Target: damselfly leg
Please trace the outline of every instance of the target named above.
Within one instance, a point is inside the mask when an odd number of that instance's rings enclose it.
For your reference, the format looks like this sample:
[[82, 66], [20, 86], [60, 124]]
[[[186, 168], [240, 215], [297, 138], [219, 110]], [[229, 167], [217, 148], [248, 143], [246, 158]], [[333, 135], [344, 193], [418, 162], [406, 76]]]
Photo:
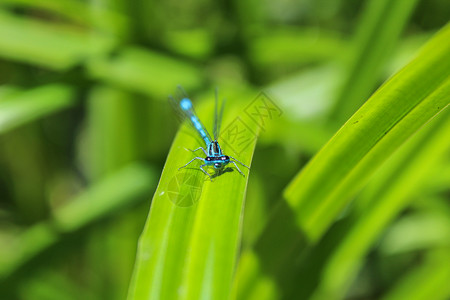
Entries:
[[204, 159], [200, 157], [196, 157], [194, 158], [185, 165], [179, 168], [178, 170], [179, 170], [187, 166], [195, 160], [200, 160], [204, 162]]
[[200, 166], [200, 168], [210, 179], [212, 182], [212, 178], [208, 172], [203, 169], [204, 166], [208, 166], [205, 164], [204, 164]]
[[236, 162], [237, 162], [243, 166], [244, 166], [249, 169], [251, 168], [241, 162], [235, 158], [231, 156], [228, 156], [235, 161]]
[[185, 149], [195, 153], [197, 151], [201, 149], [207, 157], [207, 155], [208, 155], [206, 151], [203, 147], [200, 147], [198, 148], [194, 150], [193, 150], [186, 148]]
[[231, 163], [233, 163], [240, 174], [245, 177], [244, 173], [242, 172], [236, 164], [235, 161], [232, 161], [230, 160]]

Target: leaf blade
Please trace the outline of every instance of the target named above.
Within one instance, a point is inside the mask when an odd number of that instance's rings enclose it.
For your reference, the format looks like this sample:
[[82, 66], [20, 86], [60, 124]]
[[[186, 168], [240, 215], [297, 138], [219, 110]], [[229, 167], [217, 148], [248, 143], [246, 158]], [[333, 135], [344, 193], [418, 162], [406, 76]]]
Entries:
[[[194, 149], [199, 146], [194, 132], [189, 132], [184, 125], [177, 135], [168, 156], [160, 182], [154, 196], [146, 226], [140, 240], [137, 261], [129, 292], [128, 299], [227, 299], [231, 289], [232, 278], [237, 257], [238, 246], [240, 242], [242, 210], [246, 189], [248, 175], [244, 179], [236, 170], [217, 176], [212, 183], [196, 166], [178, 171], [179, 166], [193, 158], [192, 153], [183, 149], [185, 147]], [[246, 163], [251, 159], [256, 140], [253, 135], [250, 145], [239, 153], [239, 159]], [[236, 155], [231, 149], [239, 144], [239, 139], [234, 141], [228, 140], [221, 146], [226, 154]], [[233, 112], [237, 112], [237, 106], [231, 105]], [[257, 132], [257, 124], [250, 125]], [[203, 120], [202, 114], [200, 109], [199, 117]], [[204, 123], [209, 124], [208, 120]]]
[[[432, 39], [422, 50], [417, 58], [382, 86], [367, 102], [338, 132], [297, 176], [285, 190], [284, 195], [290, 204], [296, 211], [298, 224], [303, 228], [310, 239], [317, 240], [323, 233], [357, 189], [368, 177], [368, 172], [372, 172], [376, 165], [380, 163], [414, 132], [445, 107], [450, 101], [447, 93], [449, 85], [450, 65], [450, 59], [447, 54], [450, 50], [450, 45], [447, 41], [450, 37], [450, 26], [447, 26]], [[389, 147], [388, 142], [394, 143], [395, 147]]]

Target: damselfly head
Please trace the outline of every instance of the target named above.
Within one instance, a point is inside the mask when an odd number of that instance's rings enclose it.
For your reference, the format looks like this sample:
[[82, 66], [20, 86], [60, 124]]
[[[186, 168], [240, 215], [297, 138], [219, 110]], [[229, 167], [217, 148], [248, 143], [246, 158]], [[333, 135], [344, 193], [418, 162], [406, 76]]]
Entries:
[[229, 156], [223, 155], [225, 156], [218, 157], [216, 163], [215, 161], [214, 165], [213, 165], [215, 169], [221, 169], [227, 165], [230, 161], [230, 160]]

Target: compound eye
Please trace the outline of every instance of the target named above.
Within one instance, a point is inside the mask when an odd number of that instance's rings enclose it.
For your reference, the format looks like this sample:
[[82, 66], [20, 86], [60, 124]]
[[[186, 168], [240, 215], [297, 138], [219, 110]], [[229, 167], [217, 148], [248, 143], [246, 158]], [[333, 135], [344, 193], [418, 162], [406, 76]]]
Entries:
[[229, 159], [229, 157], [227, 156], [223, 156], [221, 159], [225, 161]]
[[206, 157], [205, 160], [207, 161], [211, 161], [211, 157]]

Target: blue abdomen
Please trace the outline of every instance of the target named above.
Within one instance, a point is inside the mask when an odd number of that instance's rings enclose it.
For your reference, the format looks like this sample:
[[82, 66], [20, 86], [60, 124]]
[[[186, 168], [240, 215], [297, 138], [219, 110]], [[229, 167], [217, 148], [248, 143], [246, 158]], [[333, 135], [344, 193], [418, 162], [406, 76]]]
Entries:
[[206, 130], [195, 113], [193, 109], [193, 106], [191, 101], [187, 98], [183, 98], [180, 102], [180, 108], [185, 112], [189, 119], [192, 124], [206, 144], [208, 146], [211, 142], [210, 138]]

